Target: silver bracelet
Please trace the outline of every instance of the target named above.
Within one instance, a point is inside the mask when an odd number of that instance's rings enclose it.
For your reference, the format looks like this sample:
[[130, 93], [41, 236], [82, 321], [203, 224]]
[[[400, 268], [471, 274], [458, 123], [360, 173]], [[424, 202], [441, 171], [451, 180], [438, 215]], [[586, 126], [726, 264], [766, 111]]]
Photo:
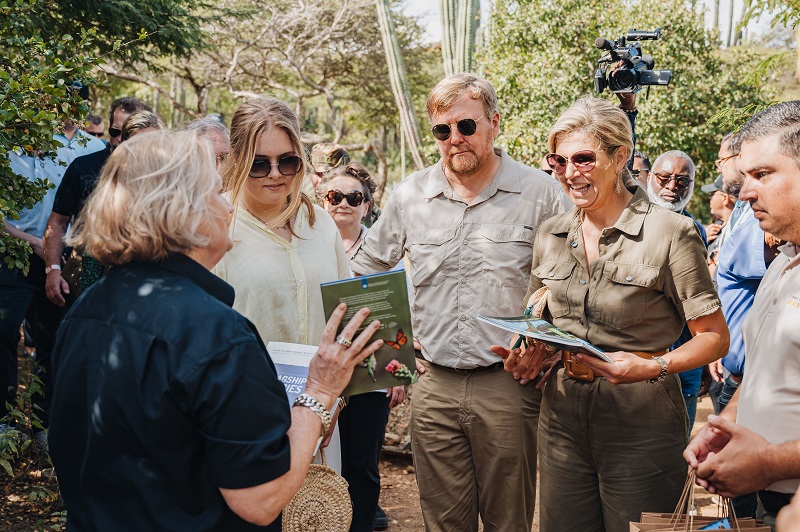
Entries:
[[658, 376], [647, 381], [651, 383], [662, 382], [667, 375], [668, 367], [668, 363], [665, 359], [660, 356], [653, 356], [651, 358], [657, 361], [661, 366], [661, 370]]
[[322, 422], [322, 435], [324, 436], [330, 429], [332, 421], [331, 414], [321, 402], [309, 394], [303, 393], [298, 396], [294, 401], [293, 406], [300, 406], [307, 407], [318, 415]]

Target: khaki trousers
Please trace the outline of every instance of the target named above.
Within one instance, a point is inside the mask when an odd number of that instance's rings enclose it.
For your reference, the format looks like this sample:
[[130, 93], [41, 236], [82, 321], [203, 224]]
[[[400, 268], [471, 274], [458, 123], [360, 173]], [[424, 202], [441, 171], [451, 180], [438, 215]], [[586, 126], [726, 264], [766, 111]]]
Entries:
[[532, 384], [521, 386], [502, 367], [470, 371], [446, 369], [423, 361], [427, 370], [413, 389], [411, 430], [413, 454], [424, 522], [427, 532], [477, 532], [479, 514], [486, 532], [530, 532], [535, 505], [537, 425], [541, 395]]
[[539, 427], [540, 505], [540, 532], [629, 532], [629, 521], [638, 521], [642, 511], [672, 512], [678, 502], [687, 474], [687, 466], [681, 455], [687, 443], [688, 421], [678, 377], [670, 374], [661, 384], [644, 382], [614, 386], [599, 377], [589, 382], [567, 378], [562, 367], [545, 387]]

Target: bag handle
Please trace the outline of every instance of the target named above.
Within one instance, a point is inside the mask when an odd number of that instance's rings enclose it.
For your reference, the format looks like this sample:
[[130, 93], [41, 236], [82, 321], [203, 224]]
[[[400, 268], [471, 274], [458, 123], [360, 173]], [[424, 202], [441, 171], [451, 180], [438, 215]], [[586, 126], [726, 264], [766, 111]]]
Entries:
[[[694, 515], [691, 510], [695, 501], [696, 487], [696, 473], [694, 469], [689, 468], [687, 478], [680, 498], [670, 520], [671, 530], [677, 531], [681, 519], [684, 515], [682, 531], [686, 532], [694, 529]], [[721, 518], [728, 518], [736, 531], [740, 532], [740, 527], [737, 519], [731, 498], [722, 498], [724, 504], [722, 508], [722, 514]]]

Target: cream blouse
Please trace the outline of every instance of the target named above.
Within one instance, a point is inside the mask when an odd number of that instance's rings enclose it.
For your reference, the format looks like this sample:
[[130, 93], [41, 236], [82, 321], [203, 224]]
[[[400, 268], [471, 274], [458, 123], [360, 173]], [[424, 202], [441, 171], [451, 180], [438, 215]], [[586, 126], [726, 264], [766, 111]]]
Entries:
[[234, 287], [236, 296], [233, 308], [254, 323], [265, 344], [271, 341], [318, 345], [326, 323], [322, 303], [320, 284], [350, 277], [348, 261], [339, 232], [333, 220], [321, 207], [315, 206], [316, 222], [313, 228], [309, 225], [307, 209], [302, 205], [292, 225], [295, 235], [290, 242], [276, 234], [242, 208], [238, 208], [232, 230], [234, 246], [213, 269], [214, 273]]

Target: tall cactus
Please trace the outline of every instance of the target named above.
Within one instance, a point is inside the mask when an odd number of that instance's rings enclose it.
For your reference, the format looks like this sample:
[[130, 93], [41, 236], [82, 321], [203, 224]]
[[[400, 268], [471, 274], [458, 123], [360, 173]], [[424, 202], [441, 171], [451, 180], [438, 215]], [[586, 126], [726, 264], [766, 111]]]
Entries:
[[473, 55], [476, 35], [479, 19], [479, 0], [440, 0], [440, 17], [442, 28], [442, 50], [445, 74], [449, 76], [456, 73], [472, 71]]
[[420, 170], [427, 166], [426, 158], [422, 150], [419, 125], [412, 102], [406, 70], [389, 5], [389, 0], [375, 0], [384, 49], [385, 51], [392, 89], [400, 115], [401, 123], [406, 135], [408, 146], [417, 169]]

